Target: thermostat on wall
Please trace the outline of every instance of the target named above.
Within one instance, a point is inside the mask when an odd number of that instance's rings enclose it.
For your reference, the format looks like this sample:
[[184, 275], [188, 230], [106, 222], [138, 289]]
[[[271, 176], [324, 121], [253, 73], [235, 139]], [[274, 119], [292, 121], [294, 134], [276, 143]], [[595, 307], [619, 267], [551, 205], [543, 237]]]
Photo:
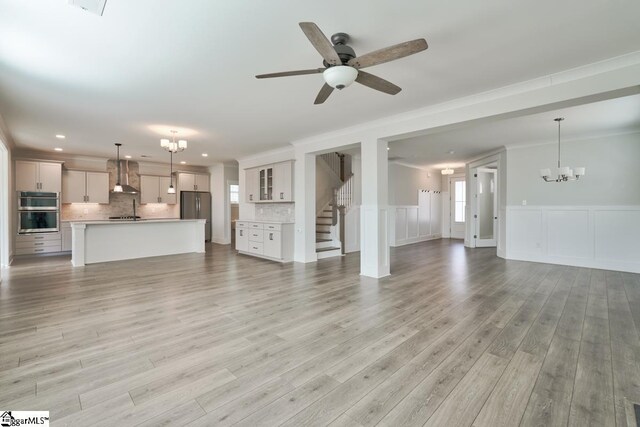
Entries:
[[86, 11], [93, 13], [97, 15], [102, 16], [104, 11], [107, 0], [68, 0], [69, 4], [76, 6]]

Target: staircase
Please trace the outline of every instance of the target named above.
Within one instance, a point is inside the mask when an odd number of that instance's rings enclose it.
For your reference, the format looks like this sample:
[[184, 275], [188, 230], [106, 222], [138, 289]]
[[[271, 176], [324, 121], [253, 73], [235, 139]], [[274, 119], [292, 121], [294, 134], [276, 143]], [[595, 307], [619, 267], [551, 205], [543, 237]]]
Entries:
[[340, 184], [334, 189], [331, 199], [318, 213], [316, 219], [316, 253], [318, 259], [340, 256], [344, 255], [344, 214], [351, 205], [352, 199], [352, 175], [350, 167], [350, 160], [346, 165], [344, 160], [345, 155], [337, 153], [327, 153], [320, 156], [322, 160], [335, 174], [339, 179]]

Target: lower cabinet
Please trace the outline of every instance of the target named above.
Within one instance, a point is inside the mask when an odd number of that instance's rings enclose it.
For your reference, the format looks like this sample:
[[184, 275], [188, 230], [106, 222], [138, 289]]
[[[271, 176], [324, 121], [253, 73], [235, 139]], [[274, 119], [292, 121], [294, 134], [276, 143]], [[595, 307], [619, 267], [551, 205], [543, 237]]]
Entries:
[[15, 254], [20, 255], [39, 254], [44, 253], [61, 252], [61, 233], [56, 232], [53, 233], [17, 234], [16, 241]]
[[238, 221], [236, 224], [236, 249], [241, 253], [256, 256], [281, 262], [288, 262], [293, 260], [294, 223], [283, 223], [248, 221]]

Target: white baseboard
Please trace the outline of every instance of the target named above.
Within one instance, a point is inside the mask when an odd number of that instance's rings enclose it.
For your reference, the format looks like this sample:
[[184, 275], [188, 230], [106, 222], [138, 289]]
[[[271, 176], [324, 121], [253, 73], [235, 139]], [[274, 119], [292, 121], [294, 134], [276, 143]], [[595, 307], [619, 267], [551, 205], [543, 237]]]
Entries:
[[213, 243], [225, 245], [231, 244], [231, 239], [225, 238], [216, 237], [212, 237], [211, 242]]
[[439, 234], [435, 234], [435, 235], [420, 237], [406, 239], [401, 241], [397, 241], [393, 244], [391, 244], [391, 247], [398, 247], [411, 244], [427, 241], [439, 239], [443, 237]]
[[510, 253], [508, 257], [502, 257], [510, 260], [514, 260], [536, 262], [560, 265], [598, 269], [636, 273], [640, 273], [640, 262], [638, 263], [609, 260], [584, 259], [580, 258], [562, 257], [546, 256], [537, 254], [525, 253]]

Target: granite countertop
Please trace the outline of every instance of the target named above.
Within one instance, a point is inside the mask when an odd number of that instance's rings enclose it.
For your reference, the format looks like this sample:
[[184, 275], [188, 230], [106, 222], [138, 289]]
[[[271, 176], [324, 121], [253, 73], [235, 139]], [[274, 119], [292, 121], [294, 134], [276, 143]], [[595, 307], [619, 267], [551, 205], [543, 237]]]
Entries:
[[164, 223], [187, 222], [204, 222], [207, 220], [201, 219], [185, 219], [173, 218], [171, 219], [149, 219], [127, 220], [116, 220], [118, 219], [110, 220], [88, 220], [66, 221], [72, 224], [102, 225], [125, 224], [133, 224], [156, 223]]

